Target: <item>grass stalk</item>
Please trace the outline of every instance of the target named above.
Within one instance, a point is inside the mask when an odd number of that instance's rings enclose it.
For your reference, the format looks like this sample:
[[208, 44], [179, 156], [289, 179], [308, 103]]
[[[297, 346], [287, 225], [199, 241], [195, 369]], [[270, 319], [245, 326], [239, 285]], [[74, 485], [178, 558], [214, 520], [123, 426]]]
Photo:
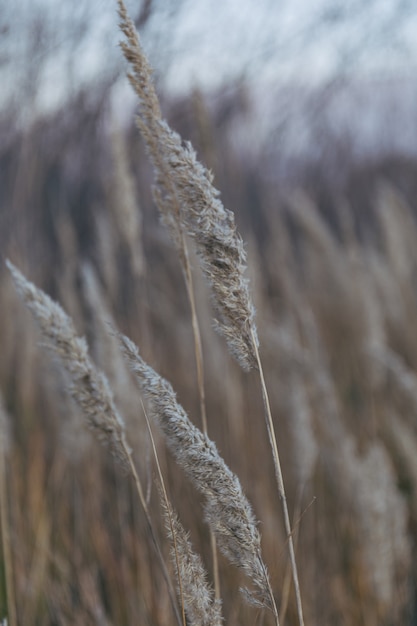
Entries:
[[281, 466], [275, 432], [267, 389], [261, 361], [257, 344], [257, 340], [253, 330], [252, 331], [253, 346], [257, 362], [262, 392], [268, 436], [272, 452], [275, 474], [283, 510], [285, 531], [287, 535], [288, 540], [290, 560], [295, 591], [298, 617], [300, 626], [304, 626], [304, 620], [300, 589], [292, 532]]
[[[206, 409], [204, 375], [204, 364], [200, 328], [196, 309], [195, 294], [193, 283], [192, 273], [187, 248], [184, 249], [186, 253], [185, 258], [184, 275], [191, 312], [196, 366], [197, 372], [197, 380], [200, 403], [200, 412], [202, 425], [202, 429], [205, 435], [208, 435], [208, 427]], [[218, 557], [217, 545], [215, 535], [210, 528], [210, 540], [212, 560], [212, 567], [214, 588], [216, 600], [220, 600], [220, 583]]]
[[186, 533], [174, 511], [169, 500], [152, 431], [150, 422], [145, 408], [142, 404], [158, 473], [165, 518], [168, 522], [169, 535], [173, 545], [173, 552], [177, 571], [178, 585], [184, 625], [197, 626], [220, 626], [222, 622], [220, 607], [221, 603], [208, 585], [206, 579], [206, 574], [199, 556], [194, 553]]
[[0, 449], [0, 517], [3, 557], [4, 562], [6, 585], [7, 609], [8, 626], [17, 626], [16, 602], [15, 597], [13, 572], [11, 547], [10, 543], [8, 498], [6, 480], [5, 450]]
[[179, 592], [181, 609], [181, 614], [183, 626], [186, 626], [185, 606], [183, 588], [179, 560], [176, 536], [167, 492], [154, 439], [148, 416], [145, 408], [142, 401], [141, 402], [150, 438], [153, 453], [156, 464], [162, 495], [165, 505], [169, 522], [170, 530], [174, 547]]
[[[292, 571], [291, 562], [288, 567], [288, 561], [287, 563], [284, 581], [282, 595], [282, 599], [280, 609], [280, 618], [283, 625], [284, 625], [287, 611], [290, 592], [291, 583], [292, 575]], [[301, 515], [301, 504], [302, 490], [300, 489], [298, 494], [297, 503], [294, 513], [293, 520], [293, 535], [294, 539], [295, 549], [297, 548], [297, 544], [299, 533], [299, 526], [297, 523]]]
[[206, 409], [204, 377], [204, 368], [202, 344], [200, 328], [196, 309], [195, 294], [193, 282], [191, 266], [190, 266], [187, 249], [186, 252], [186, 262], [184, 268], [184, 273], [187, 292], [191, 313], [194, 344], [195, 357], [197, 373], [197, 380], [200, 403], [200, 410], [202, 429], [205, 434], [208, 434], [208, 427]]
[[16, 289], [36, 320], [46, 347], [54, 352], [58, 357], [69, 378], [71, 395], [83, 411], [88, 426], [94, 431], [97, 438], [106, 446], [125, 473], [133, 477], [145, 517], [150, 536], [161, 564], [162, 572], [167, 584], [170, 597], [179, 625], [182, 626], [182, 621], [179, 615], [175, 595], [155, 533], [140, 481], [132, 456], [132, 452], [126, 438], [125, 424], [115, 405], [112, 393], [106, 377], [91, 361], [85, 339], [78, 336], [72, 321], [62, 308], [40, 289], [28, 281], [10, 262], [6, 261]]
[[276, 614], [275, 604], [269, 581], [268, 574], [261, 555], [260, 538], [255, 519], [250, 504], [244, 495], [238, 478], [231, 471], [220, 456], [214, 443], [191, 422], [184, 410], [178, 403], [174, 392], [170, 384], [156, 373], [141, 357], [135, 344], [125, 336], [119, 335], [120, 345], [127, 360], [152, 408], [152, 417], [160, 427], [168, 445], [179, 464], [204, 498], [204, 508], [206, 521], [216, 535], [218, 546], [230, 562], [245, 572], [253, 584], [255, 591], [246, 589], [242, 590], [247, 601], [259, 607], [269, 608]]
[[180, 615], [178, 609], [174, 591], [172, 587], [172, 583], [165, 563], [153, 525], [148, 506], [147, 505], [141, 482], [134, 463], [130, 449], [125, 439], [123, 439], [122, 444], [129, 461], [129, 469], [134, 482], [145, 517], [147, 528], [161, 566], [163, 576], [166, 582], [172, 606], [179, 626], [185, 626], [183, 620]]
[[[150, 79], [150, 69], [140, 47], [135, 27], [129, 18], [123, 0], [118, 0], [119, 14], [121, 21], [121, 28], [126, 37], [126, 42], [121, 44], [126, 58], [133, 68], [134, 72], [129, 78], [141, 104], [142, 109], [137, 118], [138, 126], [143, 136], [154, 166], [157, 182], [154, 189], [154, 197], [162, 218], [167, 226], [177, 250], [182, 268], [188, 298], [190, 307], [193, 336], [202, 429], [204, 433], [208, 434], [205, 394], [203, 354], [200, 328], [197, 314], [192, 273], [184, 227], [184, 218], [182, 214], [182, 203], [169, 163], [164, 154], [164, 136], [161, 125], [162, 118], [157, 95]], [[216, 540], [210, 529], [213, 575], [216, 599], [220, 599], [220, 586]]]

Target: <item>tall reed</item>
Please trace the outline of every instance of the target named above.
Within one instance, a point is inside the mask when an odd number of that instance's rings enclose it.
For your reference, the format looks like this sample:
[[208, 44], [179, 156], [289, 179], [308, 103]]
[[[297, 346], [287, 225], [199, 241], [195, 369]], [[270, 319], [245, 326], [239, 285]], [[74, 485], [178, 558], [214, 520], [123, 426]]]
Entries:
[[24, 276], [10, 261], [5, 261], [11, 273], [16, 290], [37, 321], [45, 346], [57, 355], [69, 379], [69, 389], [73, 398], [83, 411], [87, 424], [102, 444], [108, 448], [122, 470], [133, 479], [144, 512], [148, 530], [156, 551], [168, 588], [178, 623], [181, 623], [171, 583], [155, 532], [142, 486], [132, 456], [132, 451], [127, 440], [124, 422], [115, 405], [112, 394], [106, 378], [93, 364], [90, 359], [85, 339], [78, 337], [72, 322], [60, 306], [41, 290], [27, 280]]
[[185, 232], [194, 240], [204, 274], [211, 288], [212, 300], [216, 314], [215, 329], [225, 338], [230, 352], [237, 360], [244, 370], [258, 369], [265, 411], [266, 425], [273, 458], [279, 494], [282, 502], [285, 528], [287, 535], [300, 625], [304, 624], [301, 596], [290, 521], [276, 436], [260, 354], [254, 309], [245, 272], [246, 266], [246, 255], [241, 237], [237, 231], [233, 213], [225, 208], [219, 198], [219, 193], [212, 184], [212, 176], [197, 159], [190, 143], [183, 144], [181, 137], [171, 129], [163, 118], [157, 96], [152, 82], [150, 65], [142, 49], [133, 23], [128, 16], [123, 0], [118, 0], [120, 27], [126, 38], [121, 44], [124, 55], [130, 66], [129, 80], [139, 100], [138, 126], [143, 136], [155, 170], [155, 194], [164, 221], [170, 229], [181, 255], [184, 251], [181, 242]]
[[178, 463], [204, 497], [205, 501], [204, 507], [206, 519], [216, 538], [218, 547], [232, 563], [244, 571], [256, 589], [256, 593], [243, 589], [244, 595], [250, 601], [260, 606], [269, 607], [273, 612], [278, 624], [278, 615], [266, 567], [261, 557], [260, 539], [252, 509], [243, 492], [237, 476], [232, 473], [220, 456], [214, 443], [190, 421], [184, 410], [178, 403], [171, 385], [154, 371], [141, 357], [135, 344], [125, 336], [119, 335], [121, 347], [132, 370], [135, 374], [143, 392], [151, 403], [152, 415], [164, 433], [167, 443]]
[[16, 601], [12, 554], [10, 538], [10, 521], [8, 500], [9, 496], [7, 487], [6, 470], [6, 460], [10, 443], [9, 422], [8, 416], [3, 405], [3, 399], [0, 395], [0, 529], [2, 540], [2, 547], [5, 575], [5, 579], [7, 603], [7, 621], [9, 626], [17, 626]]

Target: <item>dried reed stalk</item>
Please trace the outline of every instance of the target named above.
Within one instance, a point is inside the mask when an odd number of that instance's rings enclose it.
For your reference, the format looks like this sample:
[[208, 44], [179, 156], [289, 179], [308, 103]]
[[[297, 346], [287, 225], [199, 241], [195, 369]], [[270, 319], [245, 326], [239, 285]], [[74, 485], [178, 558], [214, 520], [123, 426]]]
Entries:
[[[135, 27], [128, 15], [122, 0], [118, 0], [119, 14], [121, 20], [120, 27], [126, 38], [121, 44], [125, 57], [132, 67], [133, 73], [128, 75], [133, 88], [139, 99], [140, 110], [136, 120], [143, 137], [155, 170], [155, 184], [153, 188], [153, 195], [160, 212], [162, 220], [168, 228], [180, 259], [190, 307], [193, 335], [198, 389], [200, 401], [200, 416], [204, 434], [208, 432], [204, 377], [204, 364], [201, 334], [197, 312], [192, 272], [185, 233], [186, 228], [183, 219], [183, 205], [164, 149], [169, 145], [161, 132], [163, 128], [170, 134], [170, 130], [163, 122], [158, 99], [151, 80], [151, 69], [141, 49]], [[212, 533], [210, 534], [215, 593], [218, 600], [220, 596], [220, 584], [216, 542]]]
[[145, 516], [148, 530], [156, 551], [168, 589], [178, 624], [182, 624], [172, 586], [152, 523], [140, 480], [132, 457], [132, 453], [127, 441], [124, 423], [114, 403], [112, 394], [106, 378], [92, 363], [89, 357], [85, 339], [78, 337], [72, 322], [63, 309], [46, 294], [27, 280], [10, 261], [6, 261], [16, 289], [36, 320], [47, 348], [57, 354], [64, 369], [69, 377], [71, 395], [83, 411], [88, 425], [95, 433], [97, 437], [109, 450], [123, 471], [133, 478]]
[[178, 563], [179, 578], [182, 582], [182, 591], [184, 599], [185, 610], [190, 626], [219, 626], [223, 623], [220, 608], [220, 603], [215, 599], [213, 591], [208, 584], [206, 572], [200, 556], [194, 552], [188, 535], [175, 512], [167, 499], [162, 498], [168, 536], [173, 546], [173, 560]]
[[17, 626], [16, 602], [13, 569], [13, 563], [10, 540], [10, 525], [8, 499], [6, 475], [6, 456], [8, 451], [9, 441], [9, 429], [8, 416], [5, 410], [0, 396], [0, 521], [5, 578], [7, 604], [8, 626]]
[[139, 99], [138, 126], [142, 133], [156, 172], [156, 196], [163, 219], [170, 229], [174, 240], [181, 241], [184, 231], [195, 241], [202, 268], [211, 288], [212, 301], [217, 315], [214, 328], [225, 338], [230, 352], [246, 371], [254, 368], [259, 370], [267, 429], [272, 452], [279, 494], [282, 502], [285, 527], [287, 533], [300, 626], [304, 625], [300, 588], [291, 531], [291, 527], [275, 433], [267, 390], [258, 349], [259, 344], [254, 317], [254, 310], [245, 273], [246, 265], [246, 255], [241, 237], [236, 229], [233, 213], [225, 209], [219, 198], [219, 193], [212, 184], [212, 175], [200, 164], [190, 143], [183, 144], [180, 136], [171, 129], [162, 117], [157, 95], [152, 82], [150, 65], [141, 47], [133, 22], [129, 19], [123, 0], [118, 0], [120, 27], [126, 38], [121, 44], [124, 55], [133, 70], [128, 75], [131, 84]]
[[134, 420], [136, 431], [137, 429], [137, 413], [138, 393], [119, 348], [118, 341], [108, 330], [116, 325], [105, 294], [96, 272], [91, 264], [85, 261], [80, 269], [81, 287], [90, 322], [90, 351], [95, 362], [108, 378], [115, 399], [116, 405], [120, 408], [129, 428], [129, 422]]
[[145, 273], [146, 268], [142, 240], [142, 218], [135, 188], [135, 182], [130, 170], [126, 144], [122, 132], [115, 127], [111, 135], [111, 144], [113, 160], [114, 172], [111, 188], [112, 200], [110, 204], [122, 244], [128, 253], [134, 277], [139, 280]]
[[188, 535], [182, 525], [169, 500], [150, 423], [144, 406], [142, 405], [147, 425], [155, 459], [160, 483], [160, 495], [168, 537], [172, 545], [171, 556], [176, 568], [178, 579], [178, 591], [183, 612], [183, 621], [191, 626], [222, 626], [221, 603], [215, 596], [207, 581], [207, 575], [201, 558], [193, 550]]
[[256, 365], [256, 359], [252, 343], [252, 335], [256, 330], [253, 320], [254, 312], [249, 293], [247, 280], [244, 276], [246, 257], [242, 241], [236, 230], [233, 213], [225, 209], [219, 198], [219, 193], [212, 184], [212, 176], [198, 161], [191, 144], [182, 144], [181, 137], [171, 129], [162, 117], [159, 101], [153, 85], [151, 68], [142, 49], [133, 23], [128, 16], [122, 0], [118, 0], [121, 29], [126, 39], [121, 44], [123, 52], [132, 69], [128, 77], [139, 100], [138, 126], [142, 134], [155, 170], [155, 196], [164, 222], [170, 230], [173, 239], [182, 255], [184, 251], [181, 242], [185, 232], [195, 240], [202, 267], [211, 287], [214, 306], [219, 319], [215, 322], [217, 331], [225, 337], [230, 351], [247, 371]]
[[243, 590], [246, 599], [258, 605], [270, 608], [273, 612], [278, 625], [278, 616], [266, 568], [261, 556], [260, 539], [253, 513], [249, 503], [244, 495], [238, 478], [232, 473], [218, 453], [215, 444], [190, 421], [183, 408], [177, 403], [175, 394], [170, 384], [156, 373], [141, 357], [135, 344], [125, 336], [119, 335], [121, 347], [133, 372], [136, 376], [143, 392], [151, 403], [153, 417], [160, 427], [175, 458], [205, 499], [205, 515], [209, 526], [214, 532], [219, 548], [232, 563], [244, 571], [257, 591]]
[[[162, 503], [168, 535], [172, 545], [171, 556], [176, 568], [178, 585], [178, 592], [180, 603], [182, 616], [183, 626], [187, 626], [186, 608], [187, 606], [185, 598], [187, 592], [184, 588], [188, 585], [184, 580], [183, 574], [180, 563], [181, 559], [177, 543], [177, 535], [174, 526], [174, 522], [172, 513], [161, 468], [154, 438], [146, 410], [141, 399], [142, 408], [144, 413], [152, 447], [154, 457], [156, 464], [159, 480], [159, 484], [160, 498]], [[191, 602], [196, 602], [196, 599], [191, 599]]]
[[87, 345], [85, 339], [78, 337], [72, 322], [63, 309], [46, 294], [29, 282], [10, 262], [5, 261], [11, 273], [17, 291], [37, 321], [46, 346], [59, 356], [61, 362], [69, 377], [71, 395], [82, 409], [87, 420], [88, 425], [95, 433], [98, 439], [105, 445], [125, 472], [129, 473], [131, 462], [131, 451], [126, 440], [124, 423], [114, 404], [112, 394], [105, 376], [93, 366], [89, 358]]

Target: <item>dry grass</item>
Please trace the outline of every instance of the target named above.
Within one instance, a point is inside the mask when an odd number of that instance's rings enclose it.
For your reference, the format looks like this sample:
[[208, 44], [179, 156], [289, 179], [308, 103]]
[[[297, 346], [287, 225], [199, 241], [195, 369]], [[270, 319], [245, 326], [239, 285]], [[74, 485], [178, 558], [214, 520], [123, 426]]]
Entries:
[[[150, 213], [146, 184], [136, 187], [132, 172], [145, 170], [140, 156], [130, 161], [130, 137], [115, 137], [109, 150], [115, 181], [101, 205], [82, 206], [89, 218], [58, 206], [50, 225], [17, 222], [4, 250], [37, 286], [10, 264], [14, 284], [39, 324], [42, 339], [15, 295], [8, 271], [0, 271], [2, 354], [0, 380], [10, 427], [1, 416], [0, 453], [2, 557], [0, 571], [0, 620], [8, 616], [8, 624], [66, 625], [171, 624], [185, 612], [188, 624], [220, 625], [220, 606], [210, 584], [217, 576], [212, 560], [211, 530], [219, 548], [219, 587], [225, 624], [244, 626], [256, 623], [297, 625], [301, 620], [299, 599], [289, 585], [288, 530], [290, 517], [298, 538], [295, 546], [305, 623], [309, 626], [412, 624], [415, 618], [417, 503], [417, 367], [416, 224], [413, 212], [399, 192], [385, 183], [377, 189], [373, 240], [360, 239], [346, 203], [340, 215], [341, 229], [338, 238], [305, 192], [291, 195], [286, 214], [257, 209], [266, 226], [263, 236], [253, 240], [249, 265], [257, 306], [257, 329], [246, 273], [246, 254], [232, 215], [224, 208], [208, 174], [197, 161], [195, 153], [164, 123], [145, 60], [137, 56], [135, 36], [124, 13], [125, 53], [135, 70], [131, 80], [140, 98], [139, 125], [155, 170], [155, 200], [175, 243], [172, 247]], [[284, 524], [276, 494], [274, 461], [263, 423], [258, 370], [264, 369], [264, 398], [280, 449], [288, 503], [288, 520]], [[123, 351], [149, 404], [159, 465], [166, 487], [163, 510], [155, 483], [155, 461], [138, 394], [109, 324], [121, 328], [137, 345], [120, 335]], [[36, 164], [37, 184], [14, 195], [22, 213], [43, 183], [41, 161]], [[195, 318], [205, 364], [196, 377]], [[210, 300], [217, 315], [221, 338], [212, 331]], [[95, 445], [85, 421], [112, 452]], [[140, 216], [135, 211], [135, 194], [144, 188]], [[206, 411], [210, 437], [197, 426]], [[194, 244], [204, 272], [194, 271]], [[226, 351], [223, 339], [244, 369]], [[262, 366], [256, 353], [262, 347]]]

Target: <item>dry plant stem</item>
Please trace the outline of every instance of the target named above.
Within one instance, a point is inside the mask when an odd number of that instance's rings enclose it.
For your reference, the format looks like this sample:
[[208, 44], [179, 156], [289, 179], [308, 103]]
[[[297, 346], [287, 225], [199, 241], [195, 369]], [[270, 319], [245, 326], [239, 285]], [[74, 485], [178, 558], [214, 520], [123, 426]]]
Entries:
[[[121, 44], [123, 52], [133, 71], [128, 77], [139, 99], [140, 111], [137, 120], [138, 126], [141, 131], [154, 166], [157, 182], [154, 195], [156, 203], [170, 233], [178, 252], [183, 271], [191, 312], [197, 375], [197, 381], [200, 399], [200, 409], [203, 432], [207, 435], [207, 422], [205, 400], [203, 359], [201, 336], [196, 309], [192, 275], [184, 229], [183, 202], [180, 197], [166, 152], [160, 105], [151, 80], [151, 70], [146, 58], [141, 49], [135, 26], [128, 16], [123, 0], [118, 0], [119, 16], [121, 20], [120, 27], [126, 38]], [[215, 592], [216, 598], [220, 598], [217, 549], [214, 537], [211, 532], [212, 561]]]
[[202, 425], [202, 429], [205, 434], [208, 434], [208, 429], [206, 411], [204, 380], [204, 372], [201, 336], [196, 308], [195, 297], [191, 267], [189, 261], [187, 249], [185, 247], [185, 255], [186, 261], [184, 265], [184, 273], [187, 292], [191, 310], [193, 334], [194, 338], [195, 357], [197, 372], [197, 379], [200, 401], [200, 410]]
[[300, 626], [304, 626], [304, 621], [299, 582], [293, 541], [292, 536], [292, 532], [287, 503], [280, 460], [277, 445], [275, 431], [273, 423], [268, 394], [257, 344], [256, 337], [252, 329], [253, 345], [257, 361], [262, 391], [267, 429], [272, 451], [274, 465], [279, 494], [282, 502], [285, 530], [287, 534], [289, 545], [290, 560], [296, 597], [297, 610]]
[[262, 564], [262, 566], [264, 570], [265, 576], [267, 583], [268, 590], [271, 602], [271, 606], [275, 621], [276, 625], [276, 626], [280, 626], [278, 610], [275, 601], [274, 595], [266, 568], [264, 564]]
[[10, 262], [6, 261], [17, 291], [35, 318], [47, 347], [56, 353], [71, 382], [70, 391], [74, 399], [82, 409], [88, 425], [94, 430], [98, 439], [107, 445], [115, 459], [126, 473], [133, 476], [146, 519], [150, 535], [161, 563], [162, 571], [167, 584], [172, 604], [180, 626], [182, 624], [178, 611], [176, 597], [153, 528], [141, 485], [126, 438], [124, 422], [117, 410], [107, 379], [101, 371], [97, 369], [91, 361], [85, 339], [78, 337], [72, 321], [58, 303], [54, 302], [50, 297], [27, 280]]
[[[197, 381], [200, 403], [200, 412], [203, 432], [207, 435], [208, 431], [205, 396], [203, 355], [200, 327], [197, 314], [193, 282], [191, 265], [190, 264], [188, 250], [179, 215], [179, 210], [178, 203], [176, 203], [176, 212], [178, 215], [178, 224], [180, 235], [180, 260], [182, 265], [185, 284], [190, 307], [193, 333], [195, 357], [197, 373]], [[220, 600], [220, 585], [218, 559], [216, 540], [214, 534], [210, 528], [210, 539], [212, 558], [213, 580], [214, 584], [215, 598]]]
[[[169, 535], [172, 541], [178, 578], [178, 587], [182, 611], [183, 625], [198, 623], [207, 626], [219, 626], [222, 622], [221, 615], [219, 608], [221, 604], [215, 596], [211, 599], [212, 594], [206, 585], [205, 576], [201, 561], [196, 555], [190, 554], [189, 549], [184, 552], [184, 547], [188, 547], [185, 532], [178, 519], [174, 520], [175, 514], [169, 501], [164, 479], [148, 415], [142, 401], [141, 401], [159, 477], [161, 493], [163, 499], [165, 511], [165, 518], [168, 518], [169, 528]], [[186, 617], [186, 607], [190, 611], [188, 623]], [[192, 566], [187, 562], [192, 561]], [[206, 605], [208, 600], [210, 606]]]
[[[291, 565], [287, 563], [282, 594], [282, 599], [280, 609], [280, 617], [282, 624], [284, 624], [287, 610], [291, 583]], [[297, 548], [298, 537], [299, 533], [299, 526], [296, 521], [300, 518], [301, 510], [301, 503], [302, 491], [300, 488], [298, 495], [296, 508], [294, 512], [293, 521], [293, 525], [294, 529], [293, 534], [294, 539], [295, 549]]]
[[5, 569], [8, 623], [9, 626], [17, 626], [16, 604], [15, 600], [13, 574], [12, 563], [12, 558], [10, 545], [9, 522], [9, 514], [6, 483], [5, 476], [5, 467], [4, 452], [0, 450], [0, 516], [3, 556]]
[[220, 600], [220, 585], [219, 570], [218, 559], [217, 546], [215, 537], [214, 533], [210, 529], [210, 540], [212, 557], [213, 579], [215, 598], [216, 600]]
[[149, 511], [144, 495], [141, 483], [134, 463], [131, 455], [125, 443], [124, 444], [129, 457], [130, 469], [139, 497], [145, 516], [146, 521], [149, 532], [160, 562], [164, 578], [167, 584], [171, 601], [177, 620], [180, 626], [184, 626], [184, 622], [181, 618], [178, 611], [175, 595], [167, 568], [156, 537]]
[[142, 407], [145, 417], [154, 456], [157, 468], [162, 494], [166, 504], [171, 532], [171, 535], [173, 539], [175, 553], [177, 573], [181, 608], [183, 626], [186, 626], [185, 606], [183, 596], [182, 582], [180, 574], [180, 569], [177, 545], [176, 544], [176, 535], [174, 529], [170, 506], [166, 490], [165, 483], [160, 465], [153, 435], [147, 414], [147, 413], [142, 401], [141, 400]]
[[[203, 431], [207, 436], [208, 432], [205, 397], [203, 356], [202, 347], [201, 336], [196, 308], [194, 291], [191, 267], [189, 261], [187, 248], [185, 247], [185, 255], [184, 273], [187, 292], [191, 310], [193, 332], [198, 385], [200, 401], [200, 411]], [[218, 558], [216, 540], [213, 532], [210, 529], [210, 537], [214, 588], [216, 600], [220, 600], [220, 584]]]
[[183, 232], [187, 234], [194, 240], [203, 271], [211, 287], [212, 301], [217, 313], [216, 330], [225, 337], [230, 350], [246, 371], [256, 365], [250, 330], [256, 334], [253, 325], [254, 310], [250, 298], [247, 281], [244, 276], [246, 256], [242, 241], [236, 230], [233, 213], [225, 209], [219, 199], [219, 192], [212, 186], [212, 175], [198, 161], [190, 143], [183, 144], [180, 136], [171, 130], [167, 123], [163, 120], [157, 95], [152, 80], [152, 70], [140, 44], [135, 25], [129, 17], [123, 0], [118, 0], [120, 27], [125, 39], [120, 45], [132, 71], [127, 76], [139, 100], [139, 111], [137, 123], [145, 142], [155, 170], [154, 197], [163, 221], [168, 228], [179, 253], [183, 257]]
[[179, 464], [204, 498], [204, 508], [206, 521], [216, 535], [217, 544], [231, 563], [243, 570], [251, 581], [255, 589], [251, 591], [246, 588], [241, 590], [247, 602], [273, 610], [274, 603], [265, 566], [260, 551], [260, 537], [251, 507], [243, 492], [238, 478], [227, 466], [219, 454], [214, 443], [191, 422], [184, 410], [178, 403], [172, 386], [155, 372], [141, 357], [137, 348], [126, 336], [119, 335], [120, 345], [127, 360], [152, 408], [152, 416], [160, 427], [168, 445]]

